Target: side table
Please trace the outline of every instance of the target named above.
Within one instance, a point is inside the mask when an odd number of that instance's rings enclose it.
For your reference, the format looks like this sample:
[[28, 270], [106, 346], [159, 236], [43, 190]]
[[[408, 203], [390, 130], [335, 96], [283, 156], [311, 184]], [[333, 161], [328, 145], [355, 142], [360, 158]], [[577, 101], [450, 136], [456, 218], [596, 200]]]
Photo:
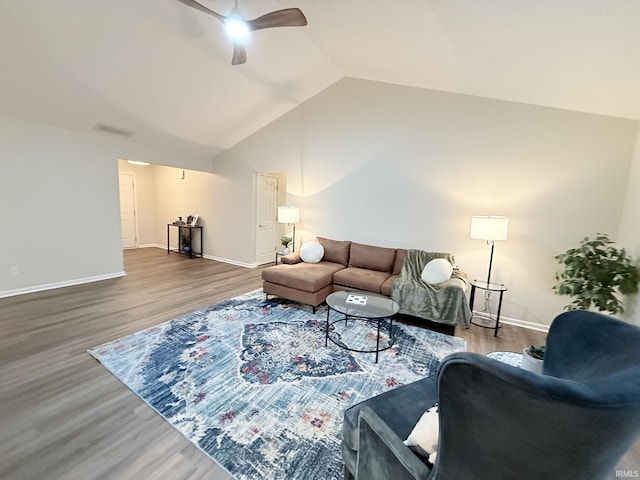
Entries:
[[[203, 257], [203, 249], [202, 226], [195, 226], [183, 224], [169, 223], [167, 226], [167, 253], [174, 252], [193, 258], [195, 256]], [[170, 233], [171, 227], [176, 227], [178, 235], [178, 249], [170, 249]], [[200, 251], [193, 252], [194, 230], [199, 235]], [[183, 233], [188, 232], [184, 239], [183, 237]]]
[[275, 254], [275, 264], [278, 265], [278, 259], [288, 254], [290, 252], [285, 253], [284, 251], [276, 251]]
[[[471, 286], [469, 305], [472, 313], [472, 317], [470, 323], [483, 328], [490, 328], [494, 329], [494, 336], [497, 336], [498, 330], [500, 327], [500, 318], [503, 296], [504, 292], [508, 290], [504, 284], [488, 283], [485, 281], [474, 280], [470, 282]], [[476, 288], [477, 288], [486, 292], [498, 292], [499, 294], [498, 308], [495, 320], [495, 325], [484, 325], [473, 322], [473, 312]]]

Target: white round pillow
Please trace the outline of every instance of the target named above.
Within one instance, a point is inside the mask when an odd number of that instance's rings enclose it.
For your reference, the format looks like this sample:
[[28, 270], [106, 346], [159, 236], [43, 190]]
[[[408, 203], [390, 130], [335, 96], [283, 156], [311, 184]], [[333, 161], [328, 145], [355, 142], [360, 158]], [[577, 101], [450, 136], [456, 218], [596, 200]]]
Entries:
[[427, 263], [421, 274], [421, 279], [428, 284], [435, 284], [443, 282], [449, 279], [453, 272], [453, 266], [446, 258], [436, 258]]
[[320, 262], [324, 255], [324, 248], [320, 243], [316, 242], [305, 242], [301, 247], [300, 252], [300, 256], [303, 261], [309, 263], [316, 263]]

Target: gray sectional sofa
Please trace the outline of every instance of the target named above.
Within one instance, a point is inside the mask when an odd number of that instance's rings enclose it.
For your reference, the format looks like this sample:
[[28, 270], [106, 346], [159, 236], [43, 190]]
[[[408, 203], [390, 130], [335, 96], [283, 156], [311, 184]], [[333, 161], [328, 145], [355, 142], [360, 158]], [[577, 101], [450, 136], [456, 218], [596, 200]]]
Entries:
[[[318, 263], [308, 263], [303, 261], [298, 251], [282, 257], [282, 263], [265, 269], [262, 273], [264, 293], [311, 305], [314, 309], [323, 302], [330, 293], [340, 290], [368, 292], [396, 298], [398, 292], [394, 292], [394, 283], [401, 276], [408, 250], [368, 245], [350, 241], [339, 241], [321, 237], [317, 237], [316, 241], [324, 247], [324, 255]], [[439, 323], [468, 326], [470, 312], [466, 298], [467, 282], [464, 274], [457, 269], [449, 279], [438, 285], [427, 285], [416, 279], [421, 294], [425, 296], [425, 303], [429, 307], [419, 311], [404, 311], [400, 301], [400, 312]], [[453, 255], [446, 253], [423, 253], [420, 258], [425, 262], [433, 258], [447, 258], [453, 264]]]

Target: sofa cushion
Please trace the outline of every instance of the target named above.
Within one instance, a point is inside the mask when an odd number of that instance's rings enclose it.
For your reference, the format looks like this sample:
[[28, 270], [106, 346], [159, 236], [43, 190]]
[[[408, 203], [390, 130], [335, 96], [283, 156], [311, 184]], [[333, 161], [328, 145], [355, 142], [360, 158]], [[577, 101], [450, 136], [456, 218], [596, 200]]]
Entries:
[[353, 242], [350, 249], [349, 267], [359, 268], [373, 270], [390, 273], [392, 272], [396, 253], [396, 249], [361, 244]]
[[290, 253], [285, 255], [281, 257], [281, 263], [287, 264], [291, 264], [300, 263], [302, 260], [300, 256], [300, 252], [292, 252]]
[[391, 275], [388, 279], [383, 282], [380, 289], [380, 293], [386, 296], [390, 297], [392, 296], [392, 292], [393, 282], [397, 279], [399, 275]]
[[328, 262], [339, 263], [346, 267], [348, 265], [351, 241], [337, 241], [321, 237], [317, 237], [318, 242], [324, 247], [324, 255], [323, 260]]
[[334, 284], [377, 293], [381, 293], [381, 286], [391, 275], [388, 273], [360, 268], [348, 267], [333, 274], [333, 282]]
[[316, 292], [331, 284], [334, 273], [345, 268], [341, 263], [323, 262], [317, 263], [307, 263], [303, 262], [295, 264], [283, 264], [267, 268], [262, 271], [262, 279], [271, 283], [291, 288], [308, 292]]
[[407, 250], [405, 249], [396, 249], [396, 253], [393, 270], [392, 273], [395, 275], [399, 275], [402, 269], [407, 252]]

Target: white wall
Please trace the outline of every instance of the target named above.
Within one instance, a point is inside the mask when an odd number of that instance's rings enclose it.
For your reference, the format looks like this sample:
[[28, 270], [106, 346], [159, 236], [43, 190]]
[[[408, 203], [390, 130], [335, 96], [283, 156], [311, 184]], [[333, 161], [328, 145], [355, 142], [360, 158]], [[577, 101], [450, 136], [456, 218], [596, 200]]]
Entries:
[[[154, 186], [155, 222], [155, 243], [159, 245], [167, 245], [167, 223], [171, 223], [180, 216], [186, 221], [188, 215], [199, 215], [199, 223], [202, 227], [204, 256], [242, 265], [251, 266], [255, 263], [255, 253], [253, 248], [254, 228], [255, 222], [252, 216], [254, 190], [252, 180], [254, 173], [236, 169], [236, 178], [226, 175], [190, 170], [185, 170], [184, 180], [179, 177], [180, 168], [152, 166]], [[171, 232], [172, 245], [177, 241], [177, 232], [174, 228]], [[234, 235], [237, 231], [243, 231], [241, 238]]]
[[[634, 259], [636, 263], [640, 266], [640, 223], [639, 219], [640, 203], [640, 128], [638, 131], [632, 167], [629, 177], [626, 191], [626, 195], [618, 237], [618, 242], [626, 248], [628, 252]], [[640, 325], [640, 295], [634, 295], [626, 300], [623, 318], [636, 324]]]
[[[205, 227], [205, 254], [251, 266], [255, 260], [255, 176], [257, 172], [287, 172], [288, 203], [302, 207], [297, 238], [309, 239], [315, 234], [381, 245], [451, 251], [472, 278], [485, 278], [489, 247], [468, 237], [470, 216], [477, 214], [505, 214], [512, 218], [508, 240], [497, 244], [493, 279], [508, 284], [503, 313], [508, 317], [547, 324], [569, 299], [553, 296], [554, 255], [576, 244], [583, 236], [606, 231], [637, 252], [638, 238], [634, 217], [640, 204], [636, 187], [639, 179], [638, 122], [345, 78], [212, 161], [152, 148], [91, 133], [79, 133], [45, 125], [0, 117], [0, 211], [4, 220], [0, 237], [0, 295], [122, 274], [117, 171], [117, 158], [130, 158], [199, 171], [179, 183], [176, 167], [153, 167], [154, 198], [153, 243], [165, 243], [167, 223], [179, 215], [201, 214]], [[11, 275], [11, 268], [18, 267], [19, 275]]]
[[[485, 278], [490, 249], [481, 241], [469, 239], [470, 216], [480, 214], [501, 214], [510, 216], [509, 240], [497, 243], [492, 279], [508, 285], [503, 310], [504, 316], [547, 325], [570, 299], [555, 296], [551, 290], [557, 265], [552, 256], [576, 244], [582, 237], [599, 232], [617, 234], [638, 125], [633, 121], [347, 78], [341, 80], [215, 159], [213, 171], [227, 172], [230, 180], [246, 184], [249, 171], [287, 171], [288, 203], [301, 206], [301, 222], [307, 233], [381, 245], [454, 252], [459, 264], [473, 278]], [[229, 225], [228, 234], [233, 238], [252, 238], [247, 226], [238, 222]], [[231, 201], [239, 200], [242, 193], [229, 192]]]
[[123, 275], [118, 184], [118, 158], [152, 159], [161, 164], [181, 164], [188, 168], [209, 168], [211, 159], [190, 157], [176, 152], [161, 150], [93, 132], [84, 133], [33, 122], [29, 122], [0, 116], [0, 216], [3, 220], [0, 235], [0, 297], [60, 286]]
[[[60, 284], [81, 279], [103, 278], [123, 274], [119, 218], [117, 163], [100, 142], [78, 133], [34, 123], [12, 120], [0, 116], [0, 209], [2, 221], [2, 244], [0, 248], [0, 295]], [[11, 275], [11, 268], [18, 269], [19, 275]]]

